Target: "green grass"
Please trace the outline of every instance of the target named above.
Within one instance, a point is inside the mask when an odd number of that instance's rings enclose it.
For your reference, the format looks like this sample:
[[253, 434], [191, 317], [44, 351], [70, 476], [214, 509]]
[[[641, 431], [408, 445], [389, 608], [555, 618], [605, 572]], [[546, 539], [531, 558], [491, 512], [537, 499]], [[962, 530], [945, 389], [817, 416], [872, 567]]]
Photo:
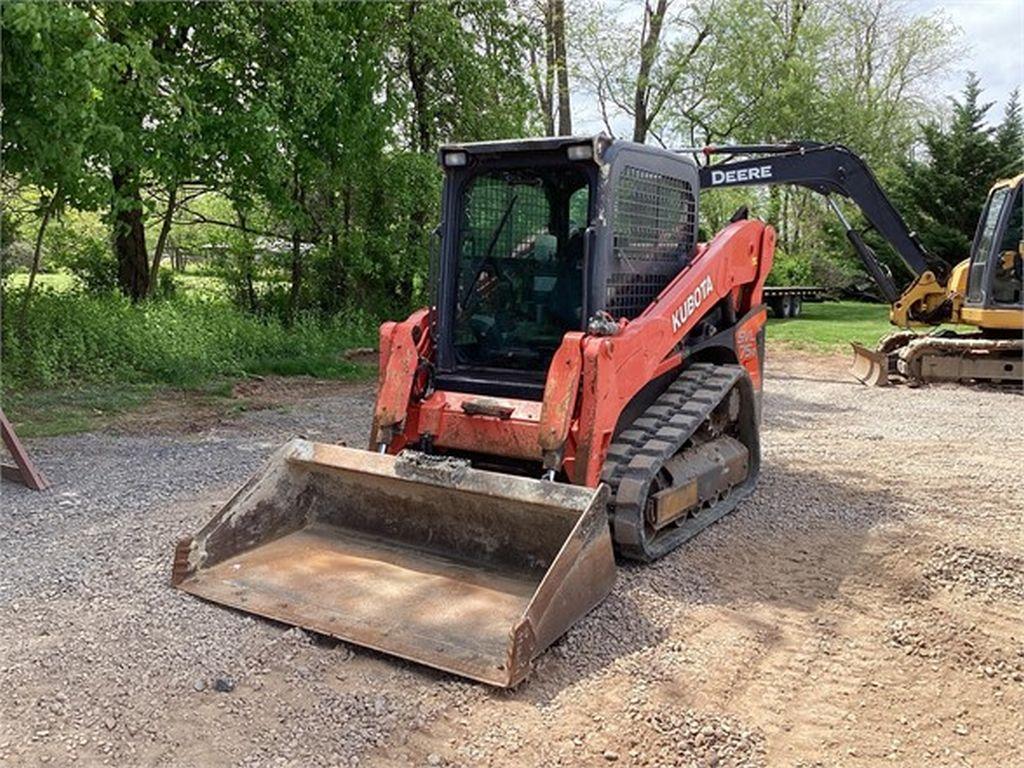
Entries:
[[[377, 318], [356, 308], [328, 320], [304, 316], [288, 327], [274, 317], [260, 318], [244, 312], [224, 300], [187, 296], [145, 302], [135, 306], [119, 295], [92, 296], [77, 292], [43, 290], [33, 296], [26, 322], [22, 325], [16, 312], [3, 313], [3, 383], [5, 389], [67, 387], [96, 382], [156, 383], [189, 388], [219, 376], [241, 376], [252, 373], [302, 374], [338, 378], [360, 375], [360, 367], [343, 359], [345, 349], [372, 345], [376, 340]], [[21, 292], [8, 290], [4, 298], [13, 306], [20, 306]]]
[[290, 357], [273, 357], [255, 361], [250, 368], [251, 373], [285, 376], [307, 376], [324, 379], [361, 380], [369, 380], [376, 377], [376, 371], [373, 366], [352, 362], [329, 355], [324, 356]]
[[[65, 272], [37, 273], [34, 289], [47, 289], [57, 292], [69, 292], [74, 289], [81, 286], [81, 281], [73, 275]], [[18, 272], [8, 275], [5, 279], [6, 287], [17, 290], [27, 286], [29, 276], [28, 272]]]
[[[194, 297], [217, 299], [230, 299], [230, 288], [223, 278], [205, 271], [187, 270], [182, 272], [161, 268], [161, 275], [171, 275], [179, 291]], [[82, 280], [67, 271], [56, 271], [37, 274], [34, 288], [64, 293], [83, 287]], [[27, 285], [29, 275], [27, 271], [18, 271], [4, 277], [5, 287], [13, 291], [24, 289]], [[260, 291], [273, 284], [268, 280], [256, 280], [253, 286]]]
[[120, 383], [116, 386], [96, 385], [65, 388], [22, 391], [12, 391], [5, 394], [3, 404], [5, 411], [15, 424], [20, 438], [45, 437], [88, 431], [98, 428], [117, 415], [139, 407], [149, 402], [158, 389], [157, 385]]
[[218, 378], [186, 390], [151, 383], [137, 384], [122, 382], [115, 385], [96, 384], [23, 391], [12, 390], [5, 393], [3, 407], [16, 426], [19, 436], [26, 438], [55, 436], [96, 430], [107, 425], [123, 414], [142, 408], [158, 397], [179, 398], [188, 394], [191, 403], [203, 405], [216, 405], [221, 412], [230, 413], [245, 410], [246, 401], [234, 402], [233, 389], [234, 379]]
[[770, 319], [767, 328], [768, 343], [780, 342], [788, 346], [809, 351], [830, 352], [848, 348], [849, 342], [854, 341], [870, 347], [881, 337], [894, 330], [888, 319], [888, 309], [887, 305], [844, 301], [837, 302], [803, 303], [801, 316], [794, 319]]
[[[344, 359], [345, 350], [376, 344], [378, 318], [356, 307], [327, 320], [305, 315], [289, 327], [274, 317], [258, 317], [242, 311], [210, 290], [182, 291], [172, 298], [147, 301], [135, 306], [119, 295], [90, 295], [50, 279], [57, 276], [45, 275], [32, 299], [24, 324], [16, 310], [2, 313], [2, 391], [5, 409], [24, 436], [45, 436], [90, 430], [108, 423], [112, 416], [140, 407], [162, 392], [185, 392], [191, 396], [230, 397], [232, 382], [253, 374], [310, 377], [363, 381], [374, 376], [373, 367]], [[8, 284], [2, 299], [7, 307], [20, 307], [23, 291]]]
[[[899, 329], [889, 323], [887, 305], [847, 301], [834, 302], [804, 303], [800, 317], [793, 319], [769, 319], [767, 333], [769, 343], [777, 342], [793, 348], [826, 353], [847, 350], [850, 342], [856, 342], [872, 348], [880, 338]], [[943, 325], [934, 329], [922, 328], [917, 330], [922, 333], [942, 329], [963, 330], [961, 326]]]

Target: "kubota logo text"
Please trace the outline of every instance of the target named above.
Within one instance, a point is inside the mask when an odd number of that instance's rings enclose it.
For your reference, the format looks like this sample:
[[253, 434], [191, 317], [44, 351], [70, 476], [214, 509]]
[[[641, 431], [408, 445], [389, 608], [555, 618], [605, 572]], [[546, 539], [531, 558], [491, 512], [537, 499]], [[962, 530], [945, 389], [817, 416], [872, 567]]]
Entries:
[[772, 167], [768, 165], [730, 170], [711, 170], [711, 186], [723, 184], [732, 184], [772, 178]]
[[685, 323], [692, 314], [712, 293], [714, 289], [713, 282], [710, 275], [705, 277], [697, 287], [672, 314], [672, 321], [673, 333], [677, 332]]

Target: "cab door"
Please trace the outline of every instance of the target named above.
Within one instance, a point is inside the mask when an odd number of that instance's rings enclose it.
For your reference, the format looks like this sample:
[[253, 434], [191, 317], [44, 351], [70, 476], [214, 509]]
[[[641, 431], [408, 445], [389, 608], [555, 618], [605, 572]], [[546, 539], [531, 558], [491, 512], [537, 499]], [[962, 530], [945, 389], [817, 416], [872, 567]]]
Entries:
[[1021, 201], [1021, 184], [1001, 186], [991, 192], [982, 215], [976, 235], [968, 276], [966, 305], [984, 307], [993, 305], [1014, 306], [1021, 304], [1021, 280], [1022, 258], [1020, 247], [1022, 222]]

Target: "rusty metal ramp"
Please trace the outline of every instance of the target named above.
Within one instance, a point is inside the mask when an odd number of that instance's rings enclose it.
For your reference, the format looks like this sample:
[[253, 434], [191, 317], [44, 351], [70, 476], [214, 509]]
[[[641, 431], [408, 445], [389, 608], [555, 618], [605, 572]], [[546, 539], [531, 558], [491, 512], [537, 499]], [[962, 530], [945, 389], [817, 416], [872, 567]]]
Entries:
[[608, 594], [616, 575], [606, 510], [606, 489], [591, 489], [473, 469], [463, 461], [406, 452], [397, 457], [297, 439], [283, 446], [197, 535], [181, 542], [176, 551], [172, 581], [179, 588], [209, 600], [319, 632], [497, 686], [514, 686], [527, 675], [530, 661]]

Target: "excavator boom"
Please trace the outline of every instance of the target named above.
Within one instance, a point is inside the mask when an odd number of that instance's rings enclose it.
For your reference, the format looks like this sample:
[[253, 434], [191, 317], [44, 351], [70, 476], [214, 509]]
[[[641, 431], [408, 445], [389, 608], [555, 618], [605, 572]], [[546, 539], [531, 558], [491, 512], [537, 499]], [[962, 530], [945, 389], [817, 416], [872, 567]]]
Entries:
[[[845, 146], [812, 142], [693, 148], [678, 151], [723, 158], [723, 162], [705, 164], [700, 170], [701, 189], [741, 186], [790, 184], [810, 189], [824, 196], [846, 231], [847, 238], [890, 307], [890, 321], [901, 328], [948, 323], [968, 323], [983, 329], [980, 334], [961, 337], [955, 343], [903, 331], [889, 334], [874, 351], [854, 342], [854, 360], [850, 373], [867, 385], [884, 386], [890, 382], [890, 375], [910, 381], [959, 380], [1019, 383], [1024, 377], [1020, 331], [1024, 329], [1024, 308], [1021, 297], [1021, 264], [1024, 259], [1024, 247], [1020, 235], [1021, 178], [996, 182], [978, 228], [970, 263], [970, 286], [967, 261], [951, 269], [947, 264], [931, 255], [899, 214], [865, 162]], [[873, 228], [886, 240], [915, 278], [908, 287], [897, 289], [891, 274], [836, 204], [834, 196], [852, 200]], [[1017, 339], [993, 336], [1016, 329]], [[1010, 240], [993, 255], [989, 253], [1001, 240]]]

